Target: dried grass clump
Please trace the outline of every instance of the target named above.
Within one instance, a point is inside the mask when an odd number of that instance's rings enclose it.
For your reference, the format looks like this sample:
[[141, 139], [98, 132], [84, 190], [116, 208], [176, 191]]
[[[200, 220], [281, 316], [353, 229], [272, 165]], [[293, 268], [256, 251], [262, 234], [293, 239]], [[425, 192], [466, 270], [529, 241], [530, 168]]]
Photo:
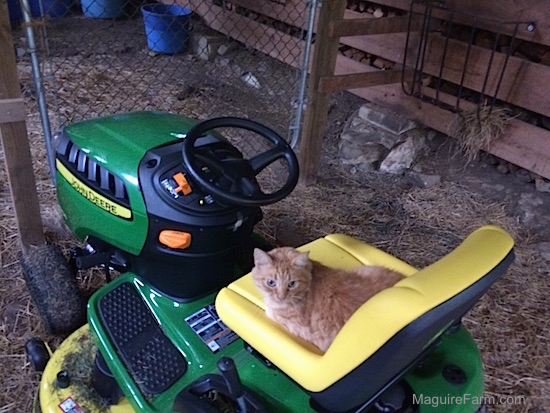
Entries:
[[466, 157], [469, 163], [478, 157], [480, 149], [486, 151], [492, 146], [493, 142], [499, 138], [504, 131], [512, 117], [507, 108], [496, 107], [484, 104], [479, 106], [477, 110], [459, 112], [454, 122], [451, 127], [450, 135], [457, 139], [459, 149]]
[[92, 378], [94, 359], [97, 348], [94, 341], [89, 333], [82, 336], [78, 339], [78, 349], [71, 353], [67, 354], [63, 362], [63, 369], [71, 372], [71, 380], [73, 396], [85, 408], [89, 411], [107, 412], [109, 407], [107, 401], [103, 399], [94, 389], [92, 383]]

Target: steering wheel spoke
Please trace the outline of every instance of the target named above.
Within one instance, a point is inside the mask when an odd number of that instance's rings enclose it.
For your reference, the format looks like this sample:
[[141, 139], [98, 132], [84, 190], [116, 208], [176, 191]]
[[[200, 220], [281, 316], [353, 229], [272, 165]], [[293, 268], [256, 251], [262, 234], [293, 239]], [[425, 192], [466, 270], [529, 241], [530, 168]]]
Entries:
[[285, 148], [277, 146], [265, 152], [259, 154], [250, 159], [248, 162], [253, 171], [257, 174], [259, 173], [268, 166], [285, 155]]
[[253, 181], [246, 177], [241, 177], [237, 185], [240, 193], [248, 197], [254, 197], [260, 195], [265, 195], [257, 183], [257, 182]]

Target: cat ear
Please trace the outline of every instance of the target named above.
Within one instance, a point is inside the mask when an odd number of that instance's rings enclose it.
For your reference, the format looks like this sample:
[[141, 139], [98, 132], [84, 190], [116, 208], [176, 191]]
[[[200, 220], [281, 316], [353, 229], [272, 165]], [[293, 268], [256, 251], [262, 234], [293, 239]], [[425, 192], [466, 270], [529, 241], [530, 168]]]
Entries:
[[306, 267], [310, 265], [309, 254], [309, 252], [303, 252], [305, 253], [301, 253], [294, 258], [292, 262], [293, 265], [299, 267]]
[[254, 248], [254, 260], [255, 266], [259, 266], [258, 267], [266, 265], [272, 265], [273, 261], [270, 255], [269, 255], [264, 251], [258, 248]]

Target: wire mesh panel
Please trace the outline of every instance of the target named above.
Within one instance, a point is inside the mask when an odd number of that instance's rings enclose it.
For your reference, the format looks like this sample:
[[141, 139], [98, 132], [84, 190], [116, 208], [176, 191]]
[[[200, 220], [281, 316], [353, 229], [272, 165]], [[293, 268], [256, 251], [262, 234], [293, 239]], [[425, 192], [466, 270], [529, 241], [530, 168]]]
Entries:
[[[248, 117], [271, 127], [284, 137], [290, 137], [295, 126], [296, 111], [304, 105], [297, 103], [300, 92], [309, 4], [306, 0], [238, 0], [232, 3], [221, 0], [168, 0], [161, 3], [139, 0], [23, 0], [21, 5], [15, 0], [10, 0], [16, 6], [25, 8], [24, 2], [29, 2], [40, 65], [40, 75], [45, 92], [52, 129], [74, 121], [127, 111], [146, 110], [170, 111], [199, 119], [228, 115]], [[13, 15], [12, 23], [20, 62], [30, 59], [20, 15]], [[27, 94], [37, 93], [35, 87], [28, 87]]]
[[[413, 32], [409, 29], [407, 35], [404, 58], [404, 66], [414, 67], [413, 81], [403, 81], [404, 92], [457, 112], [461, 110], [461, 98], [476, 103], [480, 107], [492, 109], [499, 96], [500, 87], [506, 72], [508, 62], [521, 22], [516, 21], [506, 22], [466, 13], [445, 7], [444, 2], [428, 0], [410, 1], [409, 22], [415, 17], [420, 16], [423, 21], [421, 32]], [[455, 99], [443, 98], [444, 93], [452, 95]], [[482, 73], [473, 68], [484, 67]], [[486, 32], [487, 28], [495, 29], [492, 33]], [[489, 49], [490, 53], [484, 53], [481, 49]], [[425, 73], [433, 74], [426, 77]]]

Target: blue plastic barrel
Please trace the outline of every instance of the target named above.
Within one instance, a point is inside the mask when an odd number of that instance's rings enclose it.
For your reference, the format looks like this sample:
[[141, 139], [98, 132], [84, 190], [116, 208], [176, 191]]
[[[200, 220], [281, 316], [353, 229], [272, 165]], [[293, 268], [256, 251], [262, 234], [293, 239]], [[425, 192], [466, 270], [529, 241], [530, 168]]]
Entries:
[[30, 4], [31, 14], [34, 17], [41, 17], [48, 16], [53, 18], [60, 17], [64, 17], [69, 15], [71, 11], [73, 0], [30, 0]]
[[126, 0], [81, 0], [81, 6], [83, 14], [86, 17], [104, 19], [113, 19], [123, 17], [125, 14], [125, 8]]
[[141, 8], [143, 16], [148, 47], [153, 51], [165, 54], [174, 54], [182, 52], [187, 49], [189, 41], [189, 27], [191, 11], [190, 9], [177, 5], [171, 5], [156, 3], [143, 5]]
[[20, 5], [19, 0], [8, 0], [8, 9], [10, 22], [15, 23], [20, 22], [22, 19], [22, 13]]

